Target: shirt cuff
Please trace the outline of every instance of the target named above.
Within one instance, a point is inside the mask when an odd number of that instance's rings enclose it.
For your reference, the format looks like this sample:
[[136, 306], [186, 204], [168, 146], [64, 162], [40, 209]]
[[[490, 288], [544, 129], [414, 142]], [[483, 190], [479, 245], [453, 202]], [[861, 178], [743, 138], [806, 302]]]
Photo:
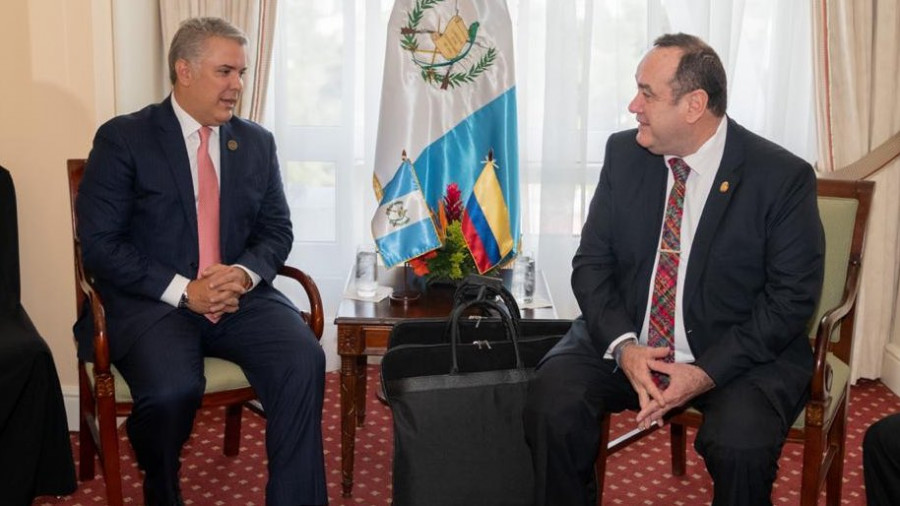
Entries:
[[637, 334], [633, 332], [629, 332], [620, 336], [612, 342], [606, 351], [603, 358], [611, 360], [614, 359], [612, 352], [618, 344], [630, 339], [637, 342]]
[[177, 308], [181, 299], [182, 294], [184, 293], [190, 281], [189, 279], [181, 275], [176, 274], [162, 295], [160, 299], [164, 302]]

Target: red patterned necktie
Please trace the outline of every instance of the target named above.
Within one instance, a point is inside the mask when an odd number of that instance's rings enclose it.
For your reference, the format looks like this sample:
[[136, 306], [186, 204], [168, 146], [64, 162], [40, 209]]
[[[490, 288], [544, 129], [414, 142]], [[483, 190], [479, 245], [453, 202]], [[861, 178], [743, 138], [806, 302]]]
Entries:
[[[691, 168], [680, 158], [673, 158], [668, 161], [675, 180], [668, 197], [659, 249], [659, 257], [654, 282], [650, 314], [650, 322], [648, 334], [648, 345], [654, 347], [667, 347], [671, 354], [665, 359], [668, 363], [674, 361], [674, 336], [677, 280], [680, 255], [680, 228], [682, 219], [685, 184]], [[653, 372], [653, 378], [659, 388], [664, 389], [669, 385], [669, 375]]]
[[[197, 154], [198, 178], [198, 199], [197, 208], [199, 251], [199, 260], [198, 277], [208, 267], [221, 262], [220, 246], [219, 207], [219, 188], [218, 179], [208, 149], [210, 135], [212, 131], [210, 127], [204, 126], [199, 129], [200, 143]], [[219, 319], [206, 315], [211, 321], [215, 322]]]

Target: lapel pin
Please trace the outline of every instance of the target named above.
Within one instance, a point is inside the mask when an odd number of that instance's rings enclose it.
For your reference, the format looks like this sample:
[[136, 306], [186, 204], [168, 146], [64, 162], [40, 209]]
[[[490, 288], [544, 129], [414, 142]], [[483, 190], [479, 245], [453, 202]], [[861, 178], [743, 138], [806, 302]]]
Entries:
[[722, 182], [719, 188], [720, 193], [727, 193], [729, 189], [729, 182], [727, 181], [723, 181], [725, 182]]
[[238, 145], [237, 141], [232, 139], [227, 142], [227, 148], [231, 151], [236, 151], [238, 147]]

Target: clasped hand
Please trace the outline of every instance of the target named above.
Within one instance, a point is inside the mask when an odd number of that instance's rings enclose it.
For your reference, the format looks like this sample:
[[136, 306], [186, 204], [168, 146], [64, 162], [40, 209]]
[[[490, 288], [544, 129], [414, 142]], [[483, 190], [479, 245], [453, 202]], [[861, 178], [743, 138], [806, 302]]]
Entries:
[[220, 264], [215, 264], [205, 269], [196, 280], [190, 281], [187, 288], [188, 296], [188, 308], [194, 312], [218, 318], [225, 313], [235, 313], [239, 308], [239, 298], [247, 292], [248, 282], [248, 273], [239, 267]]
[[[638, 396], [641, 410], [635, 418], [639, 428], [646, 429], [654, 424], [663, 425], [663, 416], [673, 408], [683, 405], [691, 399], [713, 388], [714, 384], [711, 378], [700, 368], [691, 364], [665, 362], [664, 360], [669, 353], [667, 348], [648, 347], [635, 344], [627, 346], [622, 352], [621, 366]], [[667, 389], [661, 390], [652, 379], [651, 371], [669, 375], [670, 380]]]

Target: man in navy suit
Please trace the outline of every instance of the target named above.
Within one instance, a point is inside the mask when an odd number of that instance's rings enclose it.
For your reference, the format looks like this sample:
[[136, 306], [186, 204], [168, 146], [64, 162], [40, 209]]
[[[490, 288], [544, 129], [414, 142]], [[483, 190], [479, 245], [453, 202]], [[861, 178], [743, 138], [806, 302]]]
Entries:
[[[726, 77], [718, 56], [707, 44], [692, 35], [676, 34], [661, 36], [640, 63], [636, 75], [638, 92], [628, 107], [638, 120], [638, 128], [610, 136], [600, 178], [573, 262], [572, 286], [582, 312], [570, 331], [544, 359], [531, 386], [525, 416], [526, 434], [534, 456], [536, 504], [588, 504], [599, 440], [599, 419], [604, 413], [637, 410], [636, 423], [642, 429], [663, 421], [664, 414], [676, 406], [693, 405], [705, 414], [695, 444], [714, 481], [714, 505], [769, 504], [778, 459], [787, 431], [803, 406], [814, 362], [805, 331], [820, 292], [823, 275], [824, 238], [817, 208], [815, 175], [810, 165], [726, 118]], [[670, 329], [673, 346], [650, 347], [651, 321], [660, 322], [654, 299], [654, 284], [669, 286], [657, 266], [662, 255], [678, 255]], [[675, 167], [683, 162], [689, 168], [684, 186], [679, 249], [661, 247], [667, 196], [675, 184]]]
[[[144, 494], [148, 504], [182, 504], [178, 479], [180, 449], [189, 436], [204, 389], [203, 356], [218, 356], [241, 365], [267, 412], [266, 439], [269, 477], [266, 492], [268, 505], [326, 504], [321, 418], [324, 389], [324, 354], [311, 330], [306, 326], [295, 307], [271, 285], [277, 271], [288, 256], [294, 237], [280, 175], [273, 136], [258, 125], [233, 116], [242, 88], [242, 77], [246, 69], [246, 38], [238, 29], [217, 17], [185, 20], [173, 39], [168, 59], [173, 91], [165, 101], [108, 121], [97, 131], [77, 200], [78, 226], [85, 266], [94, 274], [106, 307], [112, 361], [129, 384], [135, 404], [126, 429], [139, 464], [144, 471]], [[218, 262], [201, 268], [198, 223], [198, 171], [211, 165], [219, 182]], [[92, 359], [90, 319], [83, 316], [76, 325], [80, 357]], [[201, 129], [209, 140], [201, 143]]]

